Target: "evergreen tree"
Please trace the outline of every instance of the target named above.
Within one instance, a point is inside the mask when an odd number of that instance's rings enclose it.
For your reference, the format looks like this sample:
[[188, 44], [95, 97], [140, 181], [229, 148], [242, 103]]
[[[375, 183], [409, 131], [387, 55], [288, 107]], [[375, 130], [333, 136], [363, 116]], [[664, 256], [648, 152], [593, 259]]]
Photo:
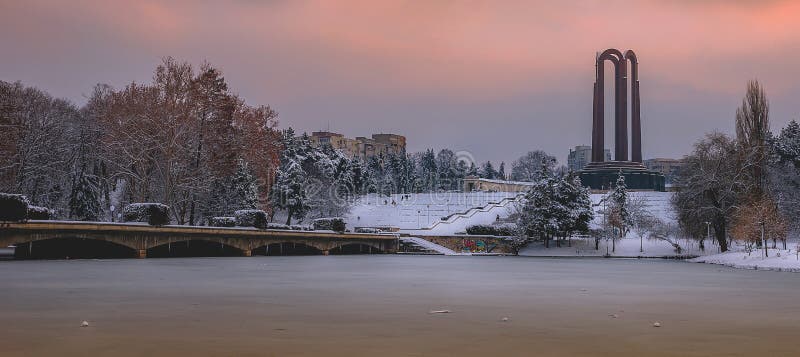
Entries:
[[557, 200], [557, 181], [551, 176], [542, 175], [540, 179], [535, 182], [528, 191], [519, 210], [518, 226], [528, 237], [537, 236], [544, 241], [545, 245], [549, 247], [549, 240], [559, 234], [560, 230], [560, 219], [564, 214], [563, 210]]
[[420, 164], [421, 170], [421, 179], [423, 180], [423, 184], [424, 190], [428, 192], [436, 190], [438, 178], [437, 179], [438, 173], [436, 161], [436, 157], [432, 149], [427, 149], [421, 158]]
[[229, 201], [233, 203], [233, 207], [232, 211], [244, 209], [257, 209], [259, 193], [257, 181], [246, 161], [239, 159], [237, 163], [237, 167], [236, 171], [232, 177], [230, 183], [231, 188], [230, 192], [231, 196]]
[[488, 179], [496, 179], [498, 175], [497, 171], [494, 168], [491, 162], [487, 161], [481, 168], [480, 173], [479, 172], [480, 177]]
[[498, 170], [498, 179], [504, 180], [508, 179], [507, 178], [505, 171], [505, 163], [501, 161], [501, 163]]
[[98, 221], [101, 212], [100, 201], [99, 183], [97, 177], [81, 172], [73, 181], [73, 185], [69, 199], [69, 215], [71, 219], [83, 221]]
[[609, 193], [606, 199], [608, 200], [609, 207], [607, 208], [609, 211], [608, 221], [611, 226], [617, 229], [618, 235], [614, 237], [612, 244], [612, 251], [615, 251], [615, 241], [625, 237], [629, 229], [633, 223], [632, 217], [628, 207], [628, 195], [624, 176], [620, 170], [618, 178], [614, 187]]
[[561, 217], [560, 230], [564, 237], [570, 237], [573, 233], [580, 232], [587, 232], [594, 213], [592, 209], [592, 205], [589, 188], [582, 186], [579, 177], [571, 173], [565, 176], [559, 176], [557, 191], [557, 200], [565, 209], [566, 216]]

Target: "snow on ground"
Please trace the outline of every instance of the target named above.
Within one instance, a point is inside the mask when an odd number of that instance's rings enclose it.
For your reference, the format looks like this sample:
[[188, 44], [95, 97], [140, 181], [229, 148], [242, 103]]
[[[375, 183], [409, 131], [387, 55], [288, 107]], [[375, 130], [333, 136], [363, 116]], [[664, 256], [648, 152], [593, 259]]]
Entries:
[[768, 249], [769, 256], [765, 258], [762, 250], [754, 250], [749, 253], [743, 250], [731, 251], [724, 253], [704, 256], [689, 260], [691, 262], [723, 265], [743, 269], [768, 270], [795, 272], [800, 272], [800, 256], [797, 248], [793, 249]]
[[[494, 203], [499, 203], [505, 199], [517, 197], [518, 193], [507, 192], [439, 192], [437, 193], [407, 194], [396, 194], [389, 196], [385, 196], [373, 194], [366, 195], [359, 199], [345, 217], [348, 227], [364, 227], [387, 226], [397, 227], [403, 230], [415, 230], [428, 228], [442, 221], [442, 217], [447, 217], [454, 214], [466, 212], [473, 208], [482, 208]], [[497, 210], [491, 217], [493, 221], [499, 213], [502, 219], [511, 213]], [[473, 214], [474, 221], [484, 221], [486, 214], [478, 217]]]
[[[674, 240], [683, 249], [679, 254], [670, 243], [660, 240], [644, 239], [641, 243], [641, 252], [640, 248], [640, 239], [630, 237], [618, 240], [615, 244], [610, 240], [601, 239], [599, 243], [599, 249], [595, 249], [595, 238], [572, 238], [571, 247], [567, 246], [568, 242], [562, 241], [561, 247], [557, 247], [554, 241], [550, 241], [550, 247], [546, 248], [542, 242], [533, 242], [529, 244], [520, 251], [519, 256], [580, 256], [587, 257], [608, 255], [612, 257], [655, 257], [696, 256], [719, 251], [717, 246], [707, 242], [705, 252], [701, 251], [695, 240]], [[612, 250], [614, 245], [616, 249]]]

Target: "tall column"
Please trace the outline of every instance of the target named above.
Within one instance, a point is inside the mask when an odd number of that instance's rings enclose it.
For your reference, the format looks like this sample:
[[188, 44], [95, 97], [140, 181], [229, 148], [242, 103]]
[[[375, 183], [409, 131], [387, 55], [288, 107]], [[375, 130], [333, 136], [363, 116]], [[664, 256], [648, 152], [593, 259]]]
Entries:
[[627, 118], [627, 70], [626, 61], [623, 57], [616, 68], [615, 75], [616, 83], [615, 100], [616, 106], [615, 110], [616, 114], [615, 127], [615, 161], [628, 161], [628, 141]]
[[604, 161], [603, 149], [604, 145], [603, 138], [604, 135], [603, 120], [602, 116], [598, 114], [598, 111], [601, 106], [598, 102], [598, 83], [595, 81], [593, 88], [593, 115], [592, 138], [592, 147], [591, 162], [600, 162]]

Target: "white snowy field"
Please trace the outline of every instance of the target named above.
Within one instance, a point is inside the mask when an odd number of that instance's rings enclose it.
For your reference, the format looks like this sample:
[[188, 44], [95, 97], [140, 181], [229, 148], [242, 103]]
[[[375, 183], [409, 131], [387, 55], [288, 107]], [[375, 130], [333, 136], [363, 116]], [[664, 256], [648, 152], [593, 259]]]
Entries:
[[559, 248], [554, 241], [550, 241], [549, 249], [541, 242], [532, 242], [518, 253], [522, 256], [545, 256], [564, 257], [571, 256], [584, 257], [603, 256], [607, 254], [612, 257], [677, 257], [695, 256], [719, 252], [718, 247], [712, 243], [706, 242], [706, 251], [701, 251], [696, 241], [679, 239], [673, 241], [682, 248], [679, 254], [673, 245], [663, 240], [643, 239], [640, 243], [640, 239], [631, 237], [617, 240], [614, 244], [611, 240], [600, 239], [599, 248], [595, 250], [595, 238], [584, 238], [572, 239], [570, 247], [567, 241], [562, 241]]
[[[438, 193], [408, 194], [396, 194], [389, 196], [371, 194], [361, 197], [353, 206], [350, 211], [345, 217], [348, 227], [377, 226], [386, 226], [397, 227], [404, 231], [424, 229], [437, 225], [441, 225], [442, 218], [461, 213], [469, 213], [470, 209], [477, 208], [484, 208], [489, 205], [494, 206], [505, 201], [507, 207], [514, 205], [507, 202], [519, 194], [511, 192], [440, 192]], [[498, 215], [503, 219], [513, 212], [505, 208], [480, 215], [471, 214], [467, 220], [468, 224], [489, 223], [495, 220]], [[454, 232], [427, 232], [434, 234], [453, 234]], [[491, 215], [491, 221], [485, 221]], [[462, 232], [466, 226], [460, 228]]]
[[763, 251], [757, 249], [750, 252], [749, 253], [743, 250], [731, 251], [725, 253], [702, 256], [688, 261], [692, 262], [723, 265], [743, 269], [768, 270], [792, 272], [800, 272], [800, 255], [797, 253], [800, 246], [794, 245], [789, 245], [787, 249], [768, 249], [769, 256], [765, 257]]

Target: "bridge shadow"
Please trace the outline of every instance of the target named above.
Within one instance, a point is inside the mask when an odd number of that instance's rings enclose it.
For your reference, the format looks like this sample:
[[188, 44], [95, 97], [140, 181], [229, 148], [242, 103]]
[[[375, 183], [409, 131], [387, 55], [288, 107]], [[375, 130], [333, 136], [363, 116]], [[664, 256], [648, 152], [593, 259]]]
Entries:
[[79, 238], [55, 238], [15, 244], [14, 255], [14, 259], [102, 259], [131, 258], [135, 257], [137, 252], [133, 249], [129, 247], [115, 243], [102, 240]]
[[252, 250], [252, 255], [271, 256], [289, 256], [312, 255], [322, 255], [322, 251], [314, 247], [300, 243], [286, 242], [274, 243], [257, 248]]
[[355, 243], [353, 244], [347, 244], [330, 250], [330, 255], [350, 255], [369, 254], [373, 254], [382, 253], [384, 252], [369, 245], [363, 244]]
[[229, 257], [242, 255], [242, 250], [222, 243], [200, 240], [189, 240], [185, 241], [173, 242], [153, 247], [147, 250], [147, 258], [164, 258], [187, 257]]

